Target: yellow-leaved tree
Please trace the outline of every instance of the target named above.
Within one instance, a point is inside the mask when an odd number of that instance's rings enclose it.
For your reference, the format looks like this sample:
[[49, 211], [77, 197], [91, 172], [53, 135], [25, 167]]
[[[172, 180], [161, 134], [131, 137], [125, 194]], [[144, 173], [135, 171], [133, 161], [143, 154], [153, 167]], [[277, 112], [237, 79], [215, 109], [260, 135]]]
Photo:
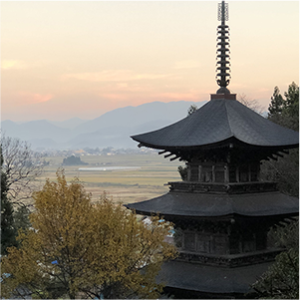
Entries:
[[99, 298], [109, 299], [138, 297], [147, 298], [156, 298], [162, 290], [163, 285], [156, 283], [155, 279], [163, 261], [176, 257], [176, 250], [172, 245], [164, 241], [171, 228], [170, 224], [156, 217], [152, 217], [152, 223], [147, 225], [137, 219], [136, 215], [119, 204], [115, 204], [103, 195], [98, 203], [92, 204], [90, 196], [76, 179], [68, 186], [63, 172], [59, 171], [57, 175], [57, 182], [51, 182], [47, 180], [42, 190], [33, 194], [36, 211], [29, 216], [33, 227], [25, 232], [20, 232], [18, 238], [21, 244], [19, 249], [13, 247], [9, 248], [7, 256], [2, 259], [2, 273], [11, 274], [4, 279], [2, 286], [2, 297], [7, 298], [17, 296], [30, 295], [34, 298], [50, 299], [59, 298]]

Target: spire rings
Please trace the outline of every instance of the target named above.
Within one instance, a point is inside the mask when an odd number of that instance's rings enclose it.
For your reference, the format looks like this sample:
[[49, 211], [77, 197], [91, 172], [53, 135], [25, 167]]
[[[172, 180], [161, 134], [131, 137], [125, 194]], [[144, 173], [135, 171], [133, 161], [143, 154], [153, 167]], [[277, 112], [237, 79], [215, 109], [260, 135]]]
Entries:
[[[222, 89], [222, 87], [226, 88], [226, 87], [229, 83], [231, 78], [230, 73], [230, 55], [229, 57], [230, 51], [230, 47], [229, 40], [230, 42], [229, 33], [229, 27], [223, 23], [217, 27], [217, 48], [216, 52], [217, 54], [216, 73], [217, 71], [216, 78], [217, 83]], [[226, 17], [225, 20], [223, 19], [224, 22], [227, 18]]]

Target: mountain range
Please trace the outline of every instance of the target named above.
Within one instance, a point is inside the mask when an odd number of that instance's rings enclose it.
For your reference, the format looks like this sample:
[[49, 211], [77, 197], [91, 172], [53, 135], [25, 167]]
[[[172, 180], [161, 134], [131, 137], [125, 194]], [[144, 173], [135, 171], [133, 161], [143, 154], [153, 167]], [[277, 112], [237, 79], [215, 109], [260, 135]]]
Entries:
[[188, 110], [191, 105], [196, 105], [198, 109], [207, 102], [198, 102], [178, 101], [169, 103], [159, 102], [153, 102], [140, 105], [135, 107], [131, 106], [116, 109], [108, 112], [92, 120], [83, 120], [79, 118], [74, 118], [61, 122], [55, 122], [47, 120], [43, 120], [31, 121], [20, 124], [7, 120], [1, 122], [1, 129], [5, 135], [27, 141], [33, 149], [41, 150], [48, 149], [79, 149], [87, 147], [92, 148], [114, 147], [115, 148], [136, 148], [137, 144], [129, 136], [159, 129], [182, 119], [188, 115]]

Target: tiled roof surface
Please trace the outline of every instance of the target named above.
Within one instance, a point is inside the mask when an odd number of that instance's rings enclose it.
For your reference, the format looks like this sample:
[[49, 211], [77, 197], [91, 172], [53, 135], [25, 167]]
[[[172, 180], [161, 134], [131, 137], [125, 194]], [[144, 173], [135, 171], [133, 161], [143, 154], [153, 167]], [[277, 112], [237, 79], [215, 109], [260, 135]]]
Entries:
[[278, 192], [269, 192], [242, 194], [219, 194], [171, 192], [153, 199], [126, 205], [127, 208], [136, 210], [139, 213], [145, 214], [158, 213], [165, 215], [199, 217], [206, 216], [221, 216], [233, 214], [236, 214], [253, 217], [261, 216], [284, 215], [297, 214], [299, 210], [299, 202], [297, 198], [288, 196]]
[[162, 268], [159, 274], [160, 281], [164, 282], [171, 287], [204, 292], [225, 293], [246, 293], [251, 291], [251, 286], [267, 269], [272, 263], [265, 263], [233, 268], [224, 268], [217, 266], [210, 266], [185, 262], [171, 261], [163, 264]]
[[212, 100], [199, 109], [191, 115], [178, 122], [158, 130], [142, 134], [132, 136], [133, 139], [146, 146], [161, 149], [173, 147], [191, 147], [208, 145], [221, 142], [233, 138], [250, 145], [271, 147], [294, 146], [299, 145], [299, 133], [276, 124], [256, 113], [239, 102], [234, 100], [223, 100]]

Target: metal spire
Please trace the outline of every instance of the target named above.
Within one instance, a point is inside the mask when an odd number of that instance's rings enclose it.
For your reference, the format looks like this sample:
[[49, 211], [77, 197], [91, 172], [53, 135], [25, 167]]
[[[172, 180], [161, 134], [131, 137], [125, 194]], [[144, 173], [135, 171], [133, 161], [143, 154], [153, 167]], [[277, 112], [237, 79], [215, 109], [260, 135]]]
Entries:
[[230, 91], [226, 88], [229, 84], [230, 80], [230, 67], [229, 69], [230, 64], [229, 60], [230, 58], [229, 53], [230, 55], [229, 44], [229, 26], [225, 25], [225, 21], [228, 21], [228, 4], [224, 1], [218, 4], [218, 20], [221, 21], [221, 25], [218, 26], [217, 31], [217, 42], [218, 40], [217, 47], [218, 47], [217, 52], [217, 67], [216, 71], [217, 71], [216, 79], [217, 83], [220, 87], [216, 94], [230, 94]]

